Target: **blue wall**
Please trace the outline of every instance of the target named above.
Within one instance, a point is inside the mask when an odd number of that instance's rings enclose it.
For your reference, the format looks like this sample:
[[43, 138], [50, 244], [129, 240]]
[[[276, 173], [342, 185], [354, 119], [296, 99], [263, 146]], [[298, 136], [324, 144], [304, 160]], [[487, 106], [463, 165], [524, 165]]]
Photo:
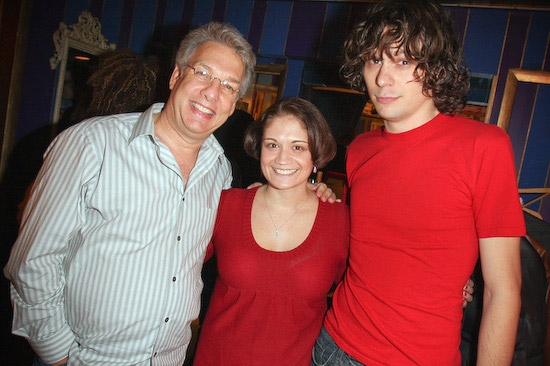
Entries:
[[[50, 123], [53, 103], [56, 71], [49, 69], [49, 59], [55, 52], [51, 37], [61, 21], [69, 25], [78, 22], [77, 16], [85, 9], [101, 20], [103, 33], [110, 43], [116, 43], [118, 48], [130, 48], [143, 54], [152, 41], [174, 48], [189, 29], [211, 20], [226, 21], [236, 26], [250, 42], [262, 61], [288, 64], [288, 71], [284, 96], [299, 96], [304, 66], [311, 60], [336, 62], [348, 28], [369, 5], [363, 2], [234, 0], [43, 0], [34, 2], [29, 41], [24, 70], [17, 139], [40, 127]], [[490, 123], [496, 123], [508, 68], [550, 71], [549, 39], [550, 29], [550, 11], [486, 8], [461, 6], [448, 8], [465, 51], [465, 59], [472, 72], [496, 75], [497, 85]], [[520, 85], [509, 130], [514, 146], [520, 187], [547, 187], [549, 178], [550, 145], [549, 140], [550, 93], [549, 86]], [[550, 199], [535, 208], [546, 217], [550, 217]]]

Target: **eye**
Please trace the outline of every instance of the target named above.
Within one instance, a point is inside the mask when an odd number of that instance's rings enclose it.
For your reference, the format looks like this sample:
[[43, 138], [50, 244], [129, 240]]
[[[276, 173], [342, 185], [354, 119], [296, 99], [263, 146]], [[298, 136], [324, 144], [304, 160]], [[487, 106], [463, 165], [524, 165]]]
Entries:
[[196, 69], [195, 71], [195, 75], [200, 78], [206, 80], [210, 80], [210, 75], [207, 71], [199, 69]]
[[222, 88], [225, 92], [232, 93], [237, 90], [234, 87], [227, 82], [225, 81], [226, 82], [222, 82], [221, 84], [223, 88]]

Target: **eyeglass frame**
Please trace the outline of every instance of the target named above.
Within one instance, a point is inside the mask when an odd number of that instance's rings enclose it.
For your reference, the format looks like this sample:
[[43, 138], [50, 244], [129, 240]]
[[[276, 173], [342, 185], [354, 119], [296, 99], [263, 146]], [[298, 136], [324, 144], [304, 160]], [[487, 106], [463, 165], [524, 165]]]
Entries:
[[[224, 87], [228, 86], [232, 89], [229, 89], [225, 88], [225, 90], [230, 90], [230, 94], [226, 94], [229, 95], [238, 95], [241, 89], [236, 89], [234, 88], [230, 85], [228, 80], [222, 80], [218, 77], [213, 76], [206, 70], [202, 71], [207, 74], [205, 75], [200, 75], [200, 71], [199, 71], [194, 67], [188, 64], [184, 64], [185, 67], [188, 67], [193, 70], [193, 74], [199, 81], [210, 84], [215, 78], [219, 81], [220, 85]], [[203, 81], [203, 78], [207, 78], [205, 79]], [[211, 80], [206, 80], [209, 78]]]

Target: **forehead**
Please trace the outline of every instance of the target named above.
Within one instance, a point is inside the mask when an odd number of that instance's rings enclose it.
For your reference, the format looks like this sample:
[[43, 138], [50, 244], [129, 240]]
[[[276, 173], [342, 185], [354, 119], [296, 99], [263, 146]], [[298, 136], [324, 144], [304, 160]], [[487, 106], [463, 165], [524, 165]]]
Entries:
[[264, 136], [268, 138], [268, 135], [279, 134], [284, 135], [307, 136], [307, 128], [304, 122], [295, 116], [288, 114], [271, 117], [266, 123], [264, 130]]
[[190, 64], [195, 66], [199, 64], [206, 67], [217, 76], [234, 79], [238, 81], [242, 80], [244, 76], [245, 68], [243, 61], [237, 52], [229, 46], [216, 42], [208, 41], [198, 46], [188, 62]]

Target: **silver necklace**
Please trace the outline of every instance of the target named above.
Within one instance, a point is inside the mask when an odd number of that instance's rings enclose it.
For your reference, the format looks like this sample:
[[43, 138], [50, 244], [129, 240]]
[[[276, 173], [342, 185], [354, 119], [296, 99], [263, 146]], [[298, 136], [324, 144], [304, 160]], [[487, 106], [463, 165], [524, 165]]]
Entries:
[[274, 238], [278, 238], [279, 230], [280, 229], [288, 223], [296, 214], [305, 203], [307, 199], [307, 195], [306, 197], [299, 206], [292, 214], [289, 218], [285, 220], [283, 224], [278, 227], [275, 224], [271, 213], [266, 199], [266, 191], [265, 189], [263, 193], [264, 199], [264, 201], [267, 208], [270, 219], [275, 230], [273, 236]]

